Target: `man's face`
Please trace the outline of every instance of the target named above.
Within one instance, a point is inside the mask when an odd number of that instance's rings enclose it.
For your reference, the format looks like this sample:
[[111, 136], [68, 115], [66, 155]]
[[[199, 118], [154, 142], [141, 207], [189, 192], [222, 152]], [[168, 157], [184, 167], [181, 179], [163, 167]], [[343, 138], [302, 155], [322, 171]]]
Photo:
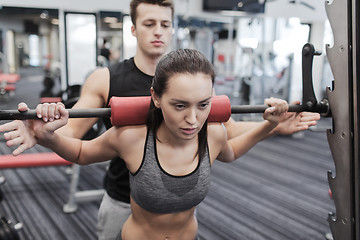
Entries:
[[143, 54], [155, 57], [162, 56], [166, 51], [171, 41], [172, 29], [172, 13], [171, 8], [167, 7], [162, 7], [158, 5], [142, 3], [138, 5], [137, 10], [136, 26], [132, 26], [132, 33], [137, 39], [138, 43], [137, 51], [142, 51]]

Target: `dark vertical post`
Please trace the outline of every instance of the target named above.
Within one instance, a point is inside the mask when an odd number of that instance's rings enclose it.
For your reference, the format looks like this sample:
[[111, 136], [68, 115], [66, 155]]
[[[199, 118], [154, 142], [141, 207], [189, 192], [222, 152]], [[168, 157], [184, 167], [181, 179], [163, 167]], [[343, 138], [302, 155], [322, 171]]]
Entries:
[[360, 112], [360, 85], [359, 81], [360, 63], [360, 28], [360, 5], [358, 0], [351, 0], [351, 14], [352, 46], [352, 76], [353, 98], [353, 116], [354, 130], [353, 128], [354, 136], [354, 140], [353, 144], [354, 148], [354, 225], [355, 239], [360, 239], [360, 180], [359, 176], [360, 172], [360, 149], [359, 142], [360, 130], [359, 126]]
[[357, 72], [359, 59], [358, 50], [358, 18], [359, 16], [357, 0], [333, 0], [331, 3], [327, 2], [326, 7], [326, 11], [333, 31], [334, 39], [334, 46], [327, 46], [327, 53], [334, 78], [332, 89], [328, 88], [327, 93], [333, 119], [333, 125], [331, 130], [328, 130], [327, 136], [335, 165], [335, 174], [328, 172], [328, 179], [337, 212], [329, 214], [329, 222], [332, 233], [335, 240], [352, 240], [359, 239], [359, 176], [359, 131], [358, 127], [359, 111], [358, 107], [359, 95], [359, 89]]

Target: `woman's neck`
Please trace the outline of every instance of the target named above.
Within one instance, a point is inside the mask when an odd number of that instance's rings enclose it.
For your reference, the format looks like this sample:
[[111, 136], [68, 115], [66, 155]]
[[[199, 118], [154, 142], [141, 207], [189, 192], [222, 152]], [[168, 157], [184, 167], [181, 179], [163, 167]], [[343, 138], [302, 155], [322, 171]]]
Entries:
[[174, 147], [181, 147], [181, 148], [185, 147], [189, 145], [196, 144], [197, 147], [198, 140], [198, 136], [197, 136], [191, 139], [182, 139], [177, 136], [170, 131], [164, 123], [163, 121], [160, 126], [156, 132], [156, 138], [159, 142], [164, 143], [170, 145]]

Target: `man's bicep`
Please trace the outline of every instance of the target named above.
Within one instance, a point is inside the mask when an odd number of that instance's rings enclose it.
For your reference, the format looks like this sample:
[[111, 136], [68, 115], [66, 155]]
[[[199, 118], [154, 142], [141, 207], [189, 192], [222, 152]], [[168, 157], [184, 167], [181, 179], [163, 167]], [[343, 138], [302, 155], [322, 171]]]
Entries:
[[110, 74], [108, 68], [103, 68], [101, 69], [96, 69], [93, 73], [89, 75], [82, 87], [79, 100], [74, 107], [79, 108], [93, 108], [106, 107], [110, 84]]
[[[95, 70], [87, 79], [82, 87], [80, 96], [76, 103], [70, 108], [74, 109], [100, 108], [106, 107], [106, 106], [109, 89], [109, 72], [107, 68]], [[97, 118], [70, 118], [67, 125], [62, 128], [58, 130], [61, 134], [77, 138], [82, 138], [93, 126], [98, 120]]]

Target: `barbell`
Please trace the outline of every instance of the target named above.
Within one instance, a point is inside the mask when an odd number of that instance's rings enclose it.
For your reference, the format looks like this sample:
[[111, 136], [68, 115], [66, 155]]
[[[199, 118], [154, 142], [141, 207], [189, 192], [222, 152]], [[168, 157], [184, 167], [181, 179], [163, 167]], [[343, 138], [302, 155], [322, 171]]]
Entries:
[[[149, 108], [151, 97], [147, 96], [143, 96], [141, 97], [113, 97], [110, 99], [109, 108], [99, 108], [77, 109], [67, 109], [69, 112], [69, 118], [110, 118], [112, 125], [116, 126], [137, 125], [145, 124]], [[213, 96], [212, 101], [211, 108], [208, 119], [209, 122], [226, 122], [230, 118], [231, 114], [262, 113], [270, 106], [262, 105], [237, 105], [231, 106], [229, 98], [225, 95]], [[329, 104], [325, 98], [320, 103], [308, 105], [307, 104], [299, 105], [289, 105], [289, 112], [301, 112], [305, 111], [321, 113], [324, 117], [330, 114]], [[20, 112], [17, 110], [0, 110], [0, 120], [14, 120], [37, 119], [36, 110], [29, 110], [24, 112]]]

